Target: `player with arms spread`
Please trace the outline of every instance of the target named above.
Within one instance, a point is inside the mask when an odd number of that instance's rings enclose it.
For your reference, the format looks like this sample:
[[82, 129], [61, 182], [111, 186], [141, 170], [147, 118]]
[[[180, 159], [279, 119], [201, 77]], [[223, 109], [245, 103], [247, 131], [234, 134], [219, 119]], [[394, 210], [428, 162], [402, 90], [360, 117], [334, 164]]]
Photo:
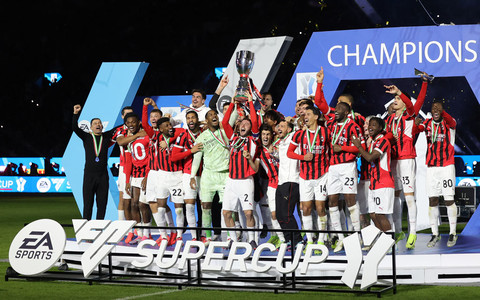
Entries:
[[[416, 153], [414, 143], [415, 136], [414, 127], [415, 116], [419, 113], [424, 101], [428, 83], [427, 74], [422, 76], [423, 81], [422, 88], [414, 106], [409, 96], [402, 92], [397, 86], [393, 85], [385, 86], [386, 92], [396, 96], [391, 108], [396, 112], [388, 117], [386, 122], [387, 126], [387, 132], [391, 132], [396, 139], [396, 143], [392, 145], [392, 172], [395, 182], [395, 199], [394, 218], [395, 224], [399, 223], [395, 219], [401, 218], [401, 212], [398, 212], [398, 207], [401, 207], [400, 202], [400, 192], [403, 190], [408, 209], [409, 231], [409, 235], [406, 246], [407, 249], [414, 249], [416, 240], [416, 230], [417, 208], [415, 198], [416, 165], [415, 161]], [[397, 240], [403, 238], [402, 234]]]
[[427, 191], [429, 198], [429, 216], [432, 233], [431, 241], [426, 245], [433, 248], [440, 239], [438, 228], [439, 206], [438, 208], [439, 196], [443, 195], [447, 209], [450, 228], [449, 238], [446, 246], [451, 247], [456, 244], [457, 237], [456, 233], [457, 213], [457, 208], [454, 201], [455, 189], [455, 169], [454, 152], [456, 121], [444, 109], [443, 102], [433, 102], [431, 110], [432, 118], [419, 125], [419, 129], [426, 132], [427, 144], [428, 146], [426, 156], [427, 172], [426, 177], [427, 187]]

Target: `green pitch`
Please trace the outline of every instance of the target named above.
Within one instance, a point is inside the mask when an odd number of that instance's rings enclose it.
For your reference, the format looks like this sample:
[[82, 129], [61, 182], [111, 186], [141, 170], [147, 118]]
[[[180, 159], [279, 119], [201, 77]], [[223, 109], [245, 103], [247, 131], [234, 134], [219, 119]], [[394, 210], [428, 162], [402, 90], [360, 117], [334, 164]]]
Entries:
[[[320, 297], [324, 299], [343, 299], [347, 297], [375, 297], [372, 295], [359, 295], [344, 293], [314, 293], [310, 292], [292, 293], [255, 292], [196, 289], [191, 288], [180, 290], [172, 288], [110, 284], [96, 284], [44, 281], [14, 280], [0, 281], [0, 299], [138, 299], [233, 299], [237, 300], [246, 299], [312, 299], [312, 297]], [[0, 200], [0, 226], [1, 230], [0, 249], [0, 271], [3, 276], [8, 266], [8, 251], [10, 243], [16, 234], [26, 223], [43, 218], [53, 219], [62, 224], [71, 224], [72, 219], [81, 217], [80, 213], [72, 196], [17, 196], [1, 195]], [[391, 292], [384, 293], [381, 298], [422, 299], [448, 299], [461, 295], [462, 299], [478, 299], [479, 287], [433, 286], [399, 286], [396, 295]], [[74, 237], [73, 228], [66, 228], [67, 237]]]

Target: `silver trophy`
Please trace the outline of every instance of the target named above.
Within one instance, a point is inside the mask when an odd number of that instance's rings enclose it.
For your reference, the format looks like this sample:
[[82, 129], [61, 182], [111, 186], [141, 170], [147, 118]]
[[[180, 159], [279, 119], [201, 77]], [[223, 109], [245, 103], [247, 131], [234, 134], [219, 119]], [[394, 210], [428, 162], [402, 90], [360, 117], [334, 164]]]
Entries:
[[246, 50], [241, 50], [236, 53], [236, 62], [237, 70], [240, 75], [240, 78], [237, 86], [235, 98], [237, 101], [244, 102], [248, 100], [249, 90], [249, 86], [248, 77], [251, 72], [253, 68], [254, 62], [254, 53], [250, 51]]
[[414, 74], [417, 76], [419, 76], [423, 78], [423, 77], [427, 79], [430, 83], [434, 80], [435, 77], [433, 75], [429, 75], [424, 72], [419, 70], [415, 68], [414, 69]]

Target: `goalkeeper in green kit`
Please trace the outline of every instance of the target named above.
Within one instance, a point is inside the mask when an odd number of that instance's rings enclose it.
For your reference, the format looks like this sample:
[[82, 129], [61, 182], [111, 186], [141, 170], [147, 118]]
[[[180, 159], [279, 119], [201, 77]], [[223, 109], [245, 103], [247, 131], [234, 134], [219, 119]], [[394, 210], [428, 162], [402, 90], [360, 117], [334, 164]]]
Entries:
[[[225, 183], [229, 173], [229, 140], [225, 132], [220, 126], [218, 114], [215, 111], [211, 110], [206, 113], [206, 130], [201, 133], [196, 140], [196, 143], [203, 143], [203, 149], [195, 154], [193, 159], [192, 166], [190, 184], [193, 189], [199, 184], [200, 199], [202, 204], [202, 227], [212, 227], [212, 218], [211, 213], [212, 203], [215, 193], [218, 192], [220, 202], [222, 202], [225, 187]], [[195, 177], [200, 166], [203, 157], [203, 170], [199, 183], [196, 182]], [[206, 239], [203, 241], [207, 247], [211, 240], [212, 234], [211, 230], [206, 230]]]

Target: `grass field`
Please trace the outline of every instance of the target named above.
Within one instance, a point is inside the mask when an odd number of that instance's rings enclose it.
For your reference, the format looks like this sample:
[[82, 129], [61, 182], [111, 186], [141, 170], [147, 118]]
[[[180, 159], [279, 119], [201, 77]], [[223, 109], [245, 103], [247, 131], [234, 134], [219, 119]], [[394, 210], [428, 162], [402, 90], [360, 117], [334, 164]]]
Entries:
[[[111, 284], [96, 284], [42, 281], [10, 280], [8, 282], [0, 281], [0, 299], [138, 299], [223, 299], [232, 298], [236, 300], [247, 299], [312, 299], [312, 297], [320, 297], [324, 299], [340, 299], [356, 297], [375, 297], [372, 295], [359, 295], [343, 293], [314, 293], [308, 292], [277, 294], [270, 292], [256, 292], [195, 289], [191, 288], [180, 290], [173, 288]], [[3, 276], [8, 266], [8, 251], [11, 241], [24, 224], [38, 219], [45, 218], [53, 219], [62, 224], [71, 224], [72, 218], [82, 218], [72, 196], [30, 196], [32, 197], [1, 195], [0, 200], [0, 227], [2, 231], [0, 242], [0, 272]], [[397, 295], [390, 292], [383, 294], [381, 298], [420, 299], [449, 299], [460, 296], [464, 299], [477, 299], [480, 294], [480, 287], [450, 286], [404, 286], [398, 286]], [[74, 237], [73, 228], [66, 228], [67, 237]], [[443, 232], [447, 228], [442, 228]]]

